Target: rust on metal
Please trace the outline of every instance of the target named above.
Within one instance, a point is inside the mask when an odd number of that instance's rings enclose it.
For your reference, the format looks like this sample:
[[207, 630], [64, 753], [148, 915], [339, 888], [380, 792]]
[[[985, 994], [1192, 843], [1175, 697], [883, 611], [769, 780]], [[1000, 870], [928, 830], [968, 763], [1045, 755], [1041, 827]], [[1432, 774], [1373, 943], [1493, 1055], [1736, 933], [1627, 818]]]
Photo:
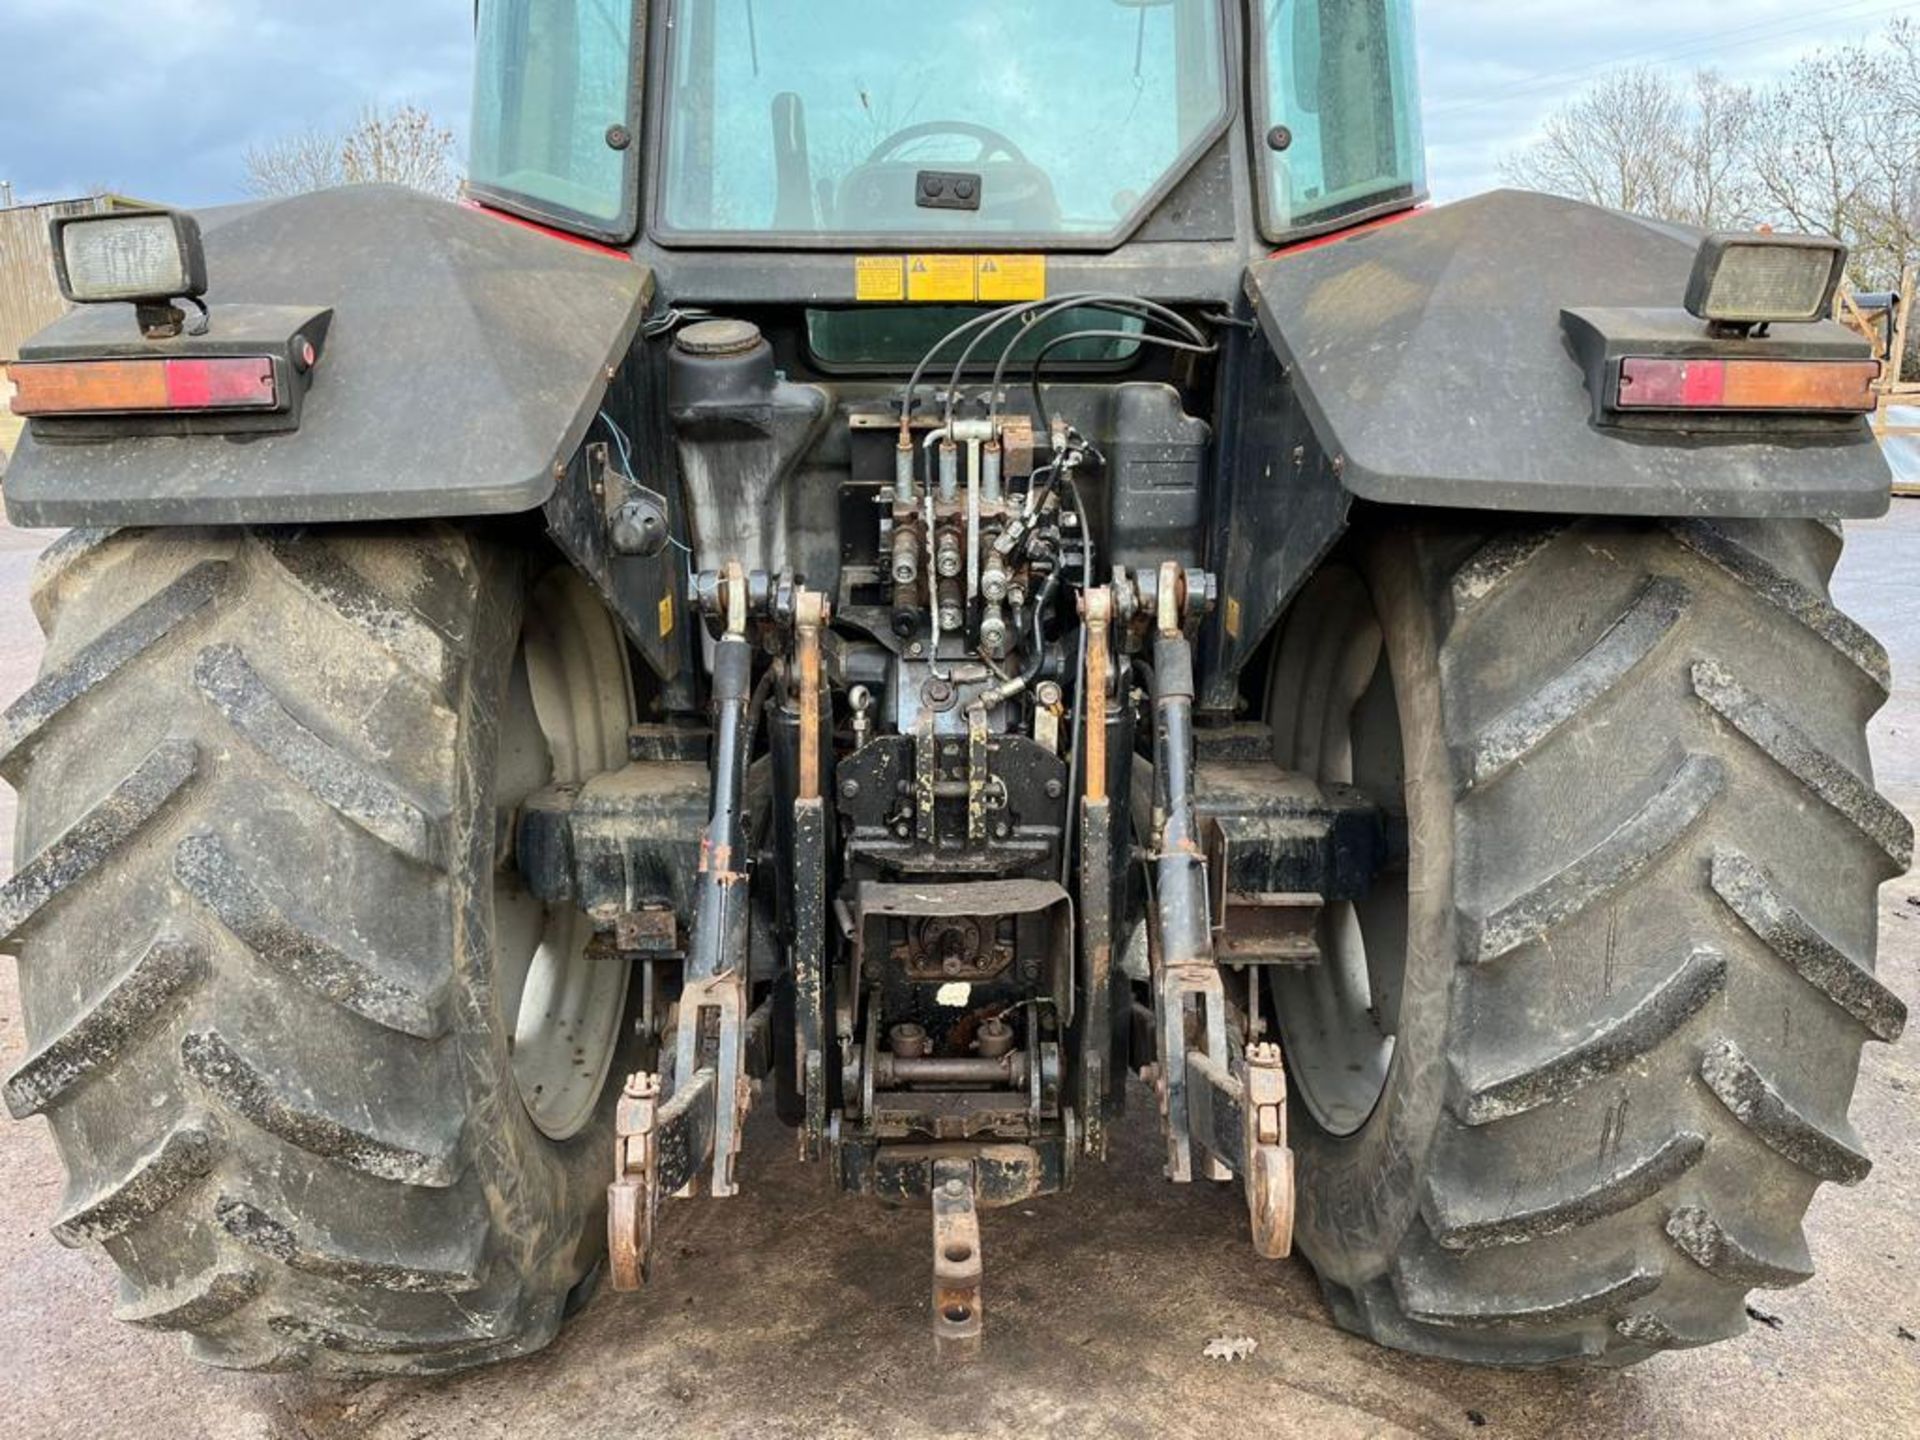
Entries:
[[818, 592], [802, 589], [795, 597], [795, 645], [798, 662], [799, 748], [798, 800], [819, 799], [821, 792], [821, 700], [823, 687], [821, 652], [822, 633], [831, 616], [825, 596]]
[[744, 637], [747, 629], [749, 594], [746, 572], [739, 559], [730, 559], [725, 566], [723, 574], [723, 595], [726, 635], [736, 637]]
[[[1044, 917], [1047, 954], [1070, 954], [1076, 921], [1071, 894], [1054, 881], [1017, 879], [937, 884], [896, 884], [860, 880], [853, 890], [850, 931], [854, 974], [871, 974], [881, 957], [897, 961], [916, 980], [986, 980], [1005, 972], [1016, 956], [1012, 937], [999, 934], [1004, 922], [1026, 916]], [[1061, 1024], [1073, 1022], [1077, 1000], [1071, 985], [1071, 966], [1057, 966], [1053, 1006]]]
[[987, 711], [981, 706], [974, 706], [967, 711], [968, 735], [968, 775], [966, 785], [969, 844], [985, 844], [987, 836], [987, 785], [991, 777]]
[[1024, 1050], [1012, 1049], [995, 1056], [927, 1056], [881, 1052], [876, 1058], [875, 1084], [877, 1088], [889, 1090], [924, 1085], [980, 1085], [1008, 1089], [1026, 1089], [1030, 1074], [1030, 1058]]
[[620, 952], [653, 955], [675, 954], [679, 948], [679, 929], [677, 915], [670, 906], [658, 905], [618, 914], [614, 919], [616, 949]]
[[715, 1090], [714, 1099], [712, 1195], [721, 1199], [737, 1194], [737, 1162], [739, 1141], [751, 1103], [751, 1086], [745, 1074], [744, 1053], [747, 989], [745, 971], [735, 968], [685, 982], [680, 1001], [679, 1073], [693, 1074], [700, 1045], [708, 1029], [706, 1012], [713, 1012]]
[[1034, 470], [1035, 444], [1034, 426], [1030, 416], [1003, 417], [1000, 430], [1000, 442], [1003, 452], [1004, 472], [1007, 478], [1025, 478], [1031, 476]]
[[1216, 950], [1222, 963], [1250, 964], [1313, 965], [1321, 959], [1317, 935], [1324, 902], [1322, 896], [1312, 893], [1265, 893], [1227, 892], [1218, 912]]
[[1083, 709], [1086, 719], [1085, 799], [1096, 803], [1106, 800], [1108, 772], [1105, 714], [1110, 663], [1109, 654], [1109, 628], [1112, 616], [1112, 593], [1105, 587], [1088, 590], [1082, 603], [1087, 643], [1087, 665]]
[[1256, 1252], [1267, 1259], [1281, 1259], [1291, 1255], [1294, 1217], [1294, 1158], [1287, 1139], [1287, 1091], [1282, 1053], [1277, 1045], [1264, 1043], [1248, 1046], [1245, 1078], [1245, 1164], [1242, 1176], [1249, 1208], [1252, 1238]]
[[915, 768], [914, 789], [916, 838], [923, 844], [931, 845], [936, 838], [939, 742], [935, 734], [932, 714], [923, 714], [915, 734]]
[[1108, 799], [1082, 801], [1081, 905], [1083, 950], [1086, 957], [1086, 1024], [1081, 1077], [1081, 1106], [1085, 1153], [1100, 1158], [1106, 1157], [1108, 1096], [1114, 1069], [1112, 1022], [1113, 982], [1112, 896], [1113, 872], [1112, 804]]
[[716, 882], [726, 887], [745, 883], [748, 878], [747, 873], [733, 869], [734, 854], [732, 845], [713, 841], [710, 834], [703, 834], [698, 865], [699, 874], [714, 876]]
[[819, 1159], [825, 1151], [828, 1124], [826, 1059], [827, 953], [826, 879], [827, 825], [824, 800], [817, 797], [797, 799], [793, 804], [792, 930], [796, 1081], [805, 1100], [804, 1122], [799, 1129], [800, 1154], [804, 1160]]
[[978, 1355], [984, 1328], [982, 1305], [983, 1268], [972, 1164], [960, 1159], [939, 1159], [933, 1163], [933, 1253], [932, 1318], [937, 1350], [942, 1358], [960, 1360]]
[[657, 1117], [660, 1093], [659, 1076], [648, 1072], [637, 1072], [628, 1078], [617, 1106], [614, 1176], [608, 1190], [608, 1236], [611, 1283], [616, 1291], [629, 1292], [640, 1289], [647, 1278], [658, 1193]]

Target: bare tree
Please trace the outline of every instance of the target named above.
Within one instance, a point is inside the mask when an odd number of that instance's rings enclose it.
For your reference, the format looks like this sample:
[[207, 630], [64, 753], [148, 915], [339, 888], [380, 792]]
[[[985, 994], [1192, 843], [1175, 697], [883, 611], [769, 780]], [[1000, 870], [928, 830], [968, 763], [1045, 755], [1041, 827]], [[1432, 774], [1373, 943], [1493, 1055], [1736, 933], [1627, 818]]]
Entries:
[[341, 142], [341, 170], [346, 184], [398, 184], [448, 199], [458, 193], [459, 181], [454, 162], [454, 132], [438, 125], [424, 110], [405, 103], [386, 113], [369, 107]]
[[1512, 182], [1646, 215], [1717, 229], [1761, 226], [1836, 236], [1850, 245], [1852, 280], [1861, 289], [1891, 288], [1920, 254], [1920, 22], [1902, 19], [1870, 42], [1808, 53], [1773, 84], [1753, 88], [1729, 84], [1709, 70], [1684, 80], [1648, 66], [1616, 72], [1551, 115], [1537, 141], [1502, 164]]
[[1855, 51], [1855, 60], [1873, 65], [1873, 102], [1865, 127], [1872, 163], [1854, 243], [1862, 250], [1870, 279], [1898, 285], [1905, 267], [1920, 259], [1920, 26], [1903, 17], [1888, 28], [1885, 47], [1871, 54]]
[[1751, 95], [1707, 70], [1685, 82], [1650, 66], [1616, 71], [1549, 117], [1537, 142], [1502, 161], [1501, 172], [1512, 183], [1635, 213], [1713, 227], [1742, 220], [1750, 202], [1742, 168], [1744, 138], [1753, 121]]
[[1773, 216], [1797, 230], [1844, 236], [1860, 201], [1864, 172], [1864, 92], [1852, 83], [1843, 57], [1821, 53], [1801, 59], [1781, 82], [1769, 87], [1757, 99], [1757, 120], [1748, 156], [1764, 207]]
[[244, 157], [248, 192], [263, 198], [285, 197], [344, 185], [367, 184], [399, 184], [448, 199], [457, 194], [460, 182], [454, 160], [455, 138], [451, 131], [438, 125], [426, 111], [407, 103], [386, 111], [368, 106], [355, 124], [341, 135], [307, 130], [247, 150]]
[[245, 185], [250, 194], [262, 198], [283, 198], [342, 185], [339, 139], [311, 130], [289, 135], [265, 144], [248, 147], [243, 158], [246, 174]]
[[1787, 228], [1832, 235], [1849, 243], [1853, 283], [1864, 289], [1897, 285], [1903, 268], [1920, 252], [1920, 31], [1904, 22], [1892, 26], [1880, 43], [1809, 55], [1759, 97], [1747, 161], [1767, 216]]
[[1756, 222], [1758, 203], [1746, 157], [1756, 129], [1756, 103], [1750, 88], [1729, 84], [1714, 70], [1701, 70], [1693, 78], [1691, 111], [1680, 139], [1685, 177], [1682, 189], [1685, 202], [1678, 218], [1707, 229], [1746, 227]]

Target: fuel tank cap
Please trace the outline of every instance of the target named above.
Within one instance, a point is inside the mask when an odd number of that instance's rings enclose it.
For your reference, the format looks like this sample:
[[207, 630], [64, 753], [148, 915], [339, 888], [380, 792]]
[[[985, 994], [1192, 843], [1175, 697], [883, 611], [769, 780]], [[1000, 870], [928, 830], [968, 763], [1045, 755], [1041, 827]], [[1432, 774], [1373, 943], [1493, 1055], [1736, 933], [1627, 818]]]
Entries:
[[758, 327], [750, 321], [731, 319], [714, 319], [692, 324], [678, 332], [675, 343], [677, 348], [687, 354], [705, 357], [722, 357], [746, 354], [761, 343], [762, 335]]

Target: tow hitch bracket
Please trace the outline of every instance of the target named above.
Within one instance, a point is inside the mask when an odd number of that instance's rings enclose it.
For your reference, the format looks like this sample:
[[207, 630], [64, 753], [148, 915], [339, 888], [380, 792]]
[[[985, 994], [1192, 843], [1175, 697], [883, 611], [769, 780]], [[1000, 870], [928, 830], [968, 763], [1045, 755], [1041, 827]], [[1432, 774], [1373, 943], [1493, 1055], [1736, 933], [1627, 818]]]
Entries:
[[954, 1158], [936, 1160], [933, 1167], [932, 1224], [933, 1251], [932, 1318], [937, 1352], [942, 1358], [965, 1359], [978, 1354], [984, 1329], [982, 1295], [983, 1268], [973, 1166], [968, 1160]]
[[657, 1111], [660, 1089], [658, 1074], [639, 1072], [628, 1078], [617, 1107], [614, 1178], [608, 1189], [609, 1260], [613, 1289], [624, 1292], [638, 1290], [648, 1276], [658, 1192]]
[[1230, 1071], [1207, 1053], [1191, 1050], [1187, 1055], [1189, 1121], [1192, 1135], [1214, 1163], [1242, 1180], [1248, 1202], [1251, 1235], [1256, 1252], [1268, 1260], [1286, 1258], [1291, 1252], [1294, 1205], [1293, 1156], [1288, 1143], [1285, 1075], [1279, 1048], [1271, 1043], [1248, 1046], [1242, 1066]]
[[608, 1233], [611, 1280], [615, 1291], [628, 1292], [641, 1289], [649, 1275], [654, 1231], [663, 1196], [690, 1194], [693, 1182], [715, 1152], [716, 1071], [708, 1066], [662, 1102], [660, 1076], [644, 1071], [629, 1077], [617, 1108], [614, 1179], [609, 1188]]

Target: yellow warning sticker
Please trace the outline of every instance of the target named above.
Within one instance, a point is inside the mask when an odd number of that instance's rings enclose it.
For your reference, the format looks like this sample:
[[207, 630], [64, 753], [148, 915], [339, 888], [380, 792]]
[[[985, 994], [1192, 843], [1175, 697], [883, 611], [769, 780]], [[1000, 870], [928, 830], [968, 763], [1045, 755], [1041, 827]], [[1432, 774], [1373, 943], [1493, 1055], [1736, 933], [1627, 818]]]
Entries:
[[907, 299], [914, 302], [971, 303], [976, 299], [976, 257], [970, 255], [916, 254], [907, 257]]
[[1242, 606], [1238, 599], [1229, 597], [1225, 607], [1225, 629], [1229, 638], [1238, 641], [1242, 626]]
[[855, 299], [863, 303], [1002, 303], [1043, 300], [1047, 296], [1047, 257], [1035, 254], [991, 255], [915, 254], [906, 256], [856, 256]]
[[675, 610], [671, 590], [663, 594], [658, 604], [659, 635], [663, 641], [672, 635], [675, 623]]
[[856, 258], [856, 299], [861, 302], [897, 303], [907, 299], [905, 276], [905, 260], [899, 256], [862, 256]]
[[1013, 302], [1045, 299], [1047, 292], [1047, 265], [1045, 255], [985, 255], [977, 257], [977, 299], [981, 302]]

